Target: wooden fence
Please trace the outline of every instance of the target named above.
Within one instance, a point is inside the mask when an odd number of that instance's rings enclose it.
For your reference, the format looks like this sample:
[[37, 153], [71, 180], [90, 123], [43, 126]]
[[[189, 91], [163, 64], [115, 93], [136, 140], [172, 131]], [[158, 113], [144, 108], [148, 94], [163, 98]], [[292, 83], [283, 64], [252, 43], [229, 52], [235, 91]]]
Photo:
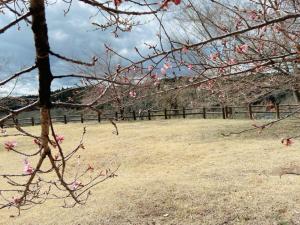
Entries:
[[[128, 112], [121, 114], [117, 112], [110, 114], [91, 114], [69, 115], [56, 116], [52, 117], [52, 121], [66, 124], [70, 122], [79, 122], [83, 123], [89, 121], [94, 121], [101, 122], [109, 119], [120, 120], [151, 120], [160, 118], [160, 119], [183, 118], [200, 118], [207, 119], [212, 118], [235, 119], [243, 119], [247, 118], [252, 119], [278, 119], [284, 117], [298, 109], [299, 105], [278, 105], [259, 105], [237, 106], [211, 107], [190, 108], [172, 109], [153, 110], [141, 111], [138, 112], [134, 111]], [[40, 123], [40, 119], [36, 117], [29, 118], [22, 118], [16, 119], [19, 124], [23, 126], [28, 125], [34, 126]], [[7, 122], [3, 125], [8, 126], [13, 126], [13, 120]]]

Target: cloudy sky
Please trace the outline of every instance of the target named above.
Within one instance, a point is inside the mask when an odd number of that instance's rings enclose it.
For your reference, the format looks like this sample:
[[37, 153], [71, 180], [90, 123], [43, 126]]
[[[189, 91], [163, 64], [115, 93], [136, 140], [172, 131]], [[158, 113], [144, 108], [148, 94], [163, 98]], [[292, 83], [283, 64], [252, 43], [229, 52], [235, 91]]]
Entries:
[[[64, 17], [64, 10], [68, 6], [60, 0], [55, 4], [48, 6], [46, 10], [50, 46], [53, 51], [71, 57], [89, 61], [94, 54], [101, 55], [104, 49], [104, 43], [108, 44], [122, 54], [133, 57], [135, 53], [134, 47], [137, 46], [142, 50], [146, 50], [144, 42], [153, 43], [159, 26], [153, 20], [142, 26], [135, 27], [132, 32], [120, 34], [118, 38], [114, 37], [110, 30], [105, 31], [95, 30], [95, 27], [90, 23], [94, 21], [99, 22], [103, 21], [101, 14], [91, 18], [96, 13], [94, 9], [82, 3], [75, 1], [74, 0], [70, 12]], [[20, 25], [10, 29], [0, 36], [0, 80], [5, 79], [9, 75], [21, 69], [34, 64], [34, 48], [33, 37], [30, 26], [20, 22]], [[16, 84], [16, 87], [13, 92], [14, 95], [27, 94], [37, 94], [36, 71], [23, 76], [16, 83], [15, 80], [4, 87], [0, 87], [0, 95], [5, 96]], [[65, 63], [51, 56], [52, 74], [65, 74], [68, 70]], [[14, 19], [12, 14], [0, 15], [0, 28]], [[72, 86], [76, 81], [71, 81], [61, 81], [53, 83], [53, 90], [63, 86]], [[149, 17], [143, 19], [150, 21]]]

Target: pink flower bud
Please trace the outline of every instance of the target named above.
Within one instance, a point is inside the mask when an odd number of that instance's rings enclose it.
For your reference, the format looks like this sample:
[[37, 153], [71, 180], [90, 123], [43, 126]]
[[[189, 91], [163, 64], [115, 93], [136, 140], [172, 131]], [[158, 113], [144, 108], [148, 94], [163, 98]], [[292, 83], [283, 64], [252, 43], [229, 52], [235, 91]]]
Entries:
[[166, 75], [166, 69], [165, 68], [161, 68], [161, 73], [162, 75]]
[[242, 53], [246, 53], [248, 50], [248, 45], [247, 44], [243, 44], [241, 45], [237, 45], [235, 48], [235, 50], [236, 52], [241, 54]]
[[30, 165], [27, 159], [24, 159], [24, 173], [28, 175], [33, 173], [34, 171], [33, 167]]
[[79, 181], [74, 181], [72, 184], [72, 189], [73, 191], [78, 189], [79, 187], [83, 186], [81, 182]]
[[64, 136], [62, 135], [56, 135], [55, 137], [56, 141], [60, 144], [64, 141]]
[[135, 98], [136, 96], [136, 92], [132, 90], [132, 91], [129, 92], [129, 96]]
[[8, 151], [13, 150], [17, 145], [16, 141], [6, 141], [4, 144], [4, 148]]

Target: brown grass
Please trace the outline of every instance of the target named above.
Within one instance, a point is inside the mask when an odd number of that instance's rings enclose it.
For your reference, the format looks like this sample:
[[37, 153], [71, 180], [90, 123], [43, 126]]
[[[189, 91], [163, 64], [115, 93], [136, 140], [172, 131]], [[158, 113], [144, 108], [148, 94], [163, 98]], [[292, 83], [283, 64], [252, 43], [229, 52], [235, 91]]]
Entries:
[[[184, 225], [193, 224], [257, 224], [262, 225], [279, 224], [283, 225], [292, 224], [300, 224], [300, 177], [291, 175], [278, 176], [284, 170], [290, 170], [297, 171], [300, 164], [300, 145], [297, 141], [290, 147], [283, 146], [280, 142], [285, 133], [293, 135], [298, 128], [295, 121], [288, 121], [261, 134], [255, 132], [227, 137], [222, 137], [221, 132], [240, 130], [249, 127], [254, 122], [239, 120], [204, 120], [191, 119], [187, 120], [149, 121], [131, 123], [126, 122], [118, 124], [120, 132], [119, 136], [112, 134], [113, 127], [109, 124], [88, 124], [85, 145], [86, 149], [82, 154], [82, 164], [93, 163], [97, 168], [114, 167], [117, 163], [121, 164], [117, 177], [101, 184], [94, 189], [90, 200], [87, 205], [71, 209], [59, 208], [60, 202], [49, 202], [32, 210], [23, 212], [20, 217], [8, 218], [12, 211], [6, 210], [0, 211], [0, 224], [45, 225], [55, 224], [76, 225], [117, 225], [134, 224], [139, 225], [180, 224]], [[76, 144], [82, 130], [82, 124], [70, 124], [66, 125], [56, 125], [58, 132], [65, 135], [66, 140], [63, 146], [67, 149]], [[0, 170], [22, 171], [21, 158], [0, 149]], [[32, 141], [18, 136], [19, 149], [29, 149], [33, 146]], [[37, 128], [27, 127], [29, 131], [37, 132]]]

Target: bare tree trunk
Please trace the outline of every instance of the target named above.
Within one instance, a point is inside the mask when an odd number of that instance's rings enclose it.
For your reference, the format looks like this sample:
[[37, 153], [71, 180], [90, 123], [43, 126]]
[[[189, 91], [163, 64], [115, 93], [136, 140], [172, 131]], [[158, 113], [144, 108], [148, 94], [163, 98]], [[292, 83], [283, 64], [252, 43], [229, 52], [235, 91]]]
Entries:
[[297, 105], [298, 104], [300, 103], [300, 92], [297, 90], [293, 90], [293, 93], [294, 99]]
[[294, 64], [293, 62], [293, 73], [295, 74], [292, 74], [296, 77], [296, 81], [293, 88], [293, 93], [294, 99], [297, 105], [298, 104], [300, 103], [300, 95], [299, 86], [300, 78], [300, 74], [297, 63], [296, 61]]
[[50, 149], [48, 145], [49, 135], [50, 119], [51, 97], [50, 99], [51, 91], [51, 84], [53, 77], [51, 72], [49, 56], [49, 51], [50, 49], [48, 39], [48, 33], [45, 14], [45, 7], [44, 0], [30, 0], [30, 10], [32, 14], [32, 30], [34, 34], [34, 38], [36, 51], [36, 63], [38, 68], [39, 74], [39, 95], [40, 107], [41, 129], [41, 140], [43, 148], [46, 154]]

